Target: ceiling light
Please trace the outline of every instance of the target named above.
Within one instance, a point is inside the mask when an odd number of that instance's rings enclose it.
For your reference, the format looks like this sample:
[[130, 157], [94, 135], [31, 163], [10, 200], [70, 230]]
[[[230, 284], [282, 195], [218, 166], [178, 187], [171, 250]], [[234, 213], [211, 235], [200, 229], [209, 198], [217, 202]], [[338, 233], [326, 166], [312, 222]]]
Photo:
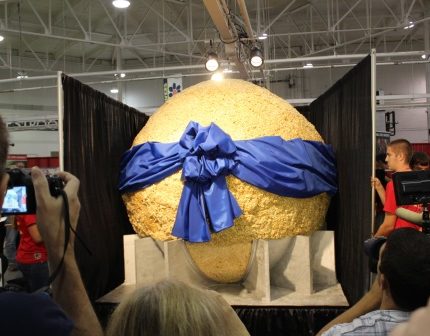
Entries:
[[410, 29], [414, 27], [415, 25], [413, 21], [410, 21], [406, 23], [403, 29]]
[[218, 58], [216, 53], [214, 52], [209, 52], [208, 55], [207, 60], [205, 64], [205, 68], [209, 71], [212, 72], [217, 70], [219, 66]]
[[0, 41], [1, 43], [4, 39], [4, 36], [2, 35], [0, 35]]
[[267, 33], [262, 33], [258, 38], [259, 40], [263, 40], [267, 39], [268, 36]]
[[126, 0], [114, 0], [113, 2], [112, 0], [112, 5], [113, 3], [114, 7], [124, 9], [122, 8], [126, 8], [130, 6], [130, 1]]
[[222, 81], [224, 78], [223, 74], [220, 72], [216, 72], [211, 76], [211, 80], [218, 81]]
[[116, 94], [120, 91], [116, 88], [112, 88], [110, 91], [111, 93]]
[[263, 62], [263, 56], [261, 51], [257, 46], [253, 46], [255, 47], [252, 47], [250, 55], [250, 62], [253, 67], [257, 68], [262, 66]]
[[18, 72], [17, 73], [17, 77], [15, 78], [20, 79], [24, 79], [28, 78], [28, 76], [25, 71], [20, 71]]
[[120, 73], [120, 78], [125, 78], [126, 76], [126, 74], [124, 73]]
[[311, 63], [307, 63], [307, 64], [302, 67], [304, 68], [313, 68], [313, 64]]
[[422, 54], [421, 57], [423, 60], [426, 60], [428, 56], [427, 54]]

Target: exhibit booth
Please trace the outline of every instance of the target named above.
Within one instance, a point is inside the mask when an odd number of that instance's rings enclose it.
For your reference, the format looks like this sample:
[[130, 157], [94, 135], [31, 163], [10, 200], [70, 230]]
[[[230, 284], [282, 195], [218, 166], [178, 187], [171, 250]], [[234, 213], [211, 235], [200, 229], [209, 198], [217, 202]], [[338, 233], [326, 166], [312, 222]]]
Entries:
[[[133, 289], [135, 285], [151, 283], [165, 277], [172, 276], [202, 287], [218, 290], [233, 306], [251, 335], [312, 335], [351, 304], [355, 303], [368, 289], [370, 280], [366, 257], [362, 249], [363, 241], [371, 235], [373, 216], [373, 197], [368, 180], [374, 170], [372, 166], [375, 144], [375, 55], [374, 51], [302, 112], [322, 136], [325, 143], [332, 145], [335, 153], [338, 178], [338, 192], [332, 199], [326, 219], [326, 227], [310, 236], [299, 236], [276, 241], [259, 240], [253, 243], [254, 257], [248, 268], [246, 279], [230, 286], [218, 285], [202, 277], [192, 266], [180, 246], [182, 241], [157, 242], [147, 238], [138, 238], [131, 227], [118, 187], [121, 157], [130, 147], [136, 135], [145, 125], [149, 117], [142, 113], [97, 91], [73, 78], [59, 73], [58, 82], [60, 153], [60, 167], [76, 175], [81, 181], [79, 195], [81, 206], [78, 233], [90, 250], [78, 243], [75, 247], [78, 264], [88, 293], [104, 323], [123, 294]], [[293, 285], [284, 289], [282, 282], [285, 278]]]

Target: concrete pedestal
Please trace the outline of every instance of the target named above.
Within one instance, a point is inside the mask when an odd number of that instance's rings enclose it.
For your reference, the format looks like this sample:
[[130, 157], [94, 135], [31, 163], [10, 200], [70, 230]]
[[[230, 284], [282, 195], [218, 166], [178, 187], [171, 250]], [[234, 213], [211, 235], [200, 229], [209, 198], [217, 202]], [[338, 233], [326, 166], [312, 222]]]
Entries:
[[277, 240], [254, 240], [253, 255], [250, 262], [248, 274], [242, 282], [234, 284], [219, 284], [207, 278], [195, 267], [184, 245], [184, 241], [179, 240], [163, 242], [147, 238], [140, 239], [135, 235], [124, 235], [125, 278], [124, 284], [103, 297], [99, 301], [117, 302], [121, 301], [122, 296], [140, 286], [145, 286], [166, 278], [174, 278], [198, 287], [207, 288], [220, 292], [231, 305], [257, 305], [320, 306], [347, 306], [348, 304], [340, 286], [337, 282], [335, 273], [334, 242], [333, 231], [319, 231], [310, 236], [299, 236]]

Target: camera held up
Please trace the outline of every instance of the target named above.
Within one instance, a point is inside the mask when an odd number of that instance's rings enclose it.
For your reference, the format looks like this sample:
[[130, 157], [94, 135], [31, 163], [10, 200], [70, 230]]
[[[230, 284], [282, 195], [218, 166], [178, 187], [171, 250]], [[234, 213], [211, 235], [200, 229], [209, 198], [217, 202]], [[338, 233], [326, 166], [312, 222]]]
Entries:
[[[6, 171], [9, 175], [9, 180], [7, 192], [5, 196], [2, 208], [2, 215], [25, 214], [34, 214], [36, 211], [36, 201], [34, 189], [29, 169], [19, 169], [15, 168]], [[57, 175], [46, 175], [51, 195], [54, 197], [59, 197], [64, 186], [63, 182]]]

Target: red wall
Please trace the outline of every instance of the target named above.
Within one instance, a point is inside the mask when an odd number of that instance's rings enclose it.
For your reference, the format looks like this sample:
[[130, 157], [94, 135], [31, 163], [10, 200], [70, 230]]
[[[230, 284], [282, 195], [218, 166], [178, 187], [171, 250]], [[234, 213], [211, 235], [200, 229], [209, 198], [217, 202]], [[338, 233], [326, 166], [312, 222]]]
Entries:
[[430, 144], [428, 143], [416, 143], [412, 144], [413, 151], [420, 152], [424, 152], [430, 155]]
[[27, 167], [32, 168], [30, 167], [37, 166], [41, 168], [58, 168], [59, 166], [59, 158], [57, 157], [27, 157]]

